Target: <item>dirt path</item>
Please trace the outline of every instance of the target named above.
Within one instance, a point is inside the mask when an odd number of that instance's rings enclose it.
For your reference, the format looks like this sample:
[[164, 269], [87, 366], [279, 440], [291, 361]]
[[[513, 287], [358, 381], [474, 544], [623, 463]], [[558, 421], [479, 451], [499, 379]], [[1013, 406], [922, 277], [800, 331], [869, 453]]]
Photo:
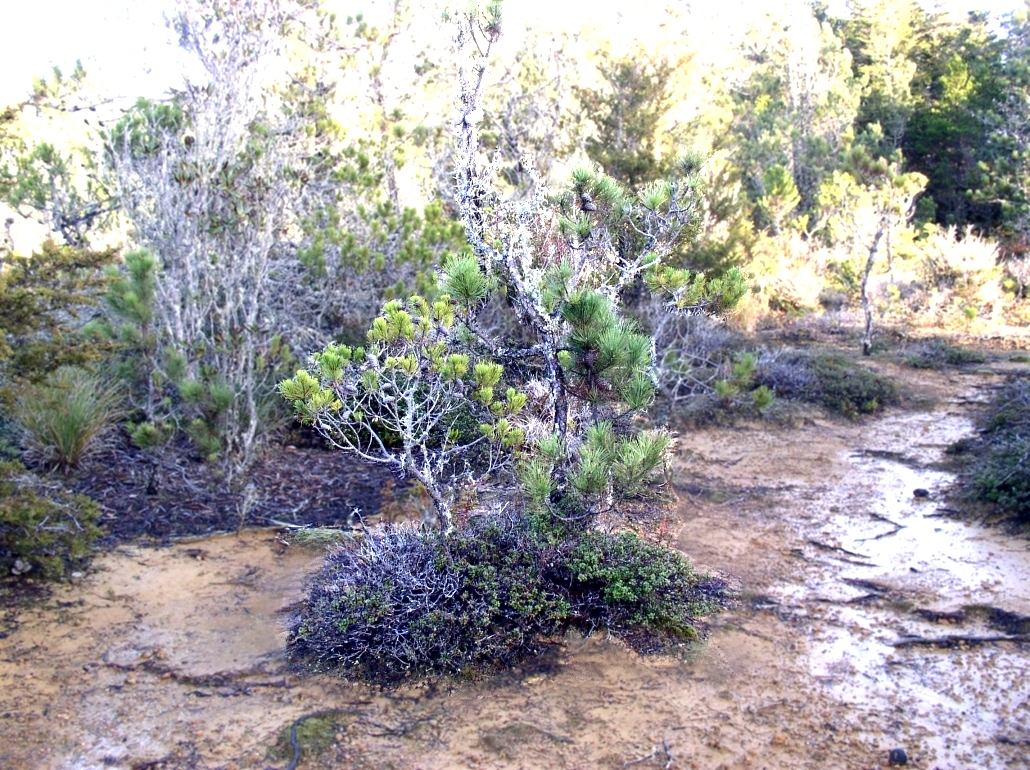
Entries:
[[289, 761], [288, 728], [300, 715], [331, 708], [342, 711], [304, 724], [302, 768], [868, 768], [885, 766], [889, 749], [904, 747], [914, 768], [1030, 767], [1030, 645], [1006, 641], [937, 648], [911, 638], [1004, 637], [1030, 633], [1018, 623], [1030, 613], [1030, 550], [1027, 543], [937, 515], [949, 476], [933, 466], [948, 443], [971, 430], [966, 407], [985, 377], [952, 375], [950, 380], [930, 372], [916, 384], [940, 402], [926, 413], [893, 412], [858, 426], [814, 419], [795, 429], [761, 426], [691, 432], [680, 437], [675, 470], [680, 526], [675, 543], [703, 567], [734, 575], [743, 588], [740, 606], [713, 619], [709, 644], [676, 658], [641, 659], [602, 637], [569, 640], [563, 651], [499, 679], [456, 687], [448, 692], [420, 689], [386, 694], [321, 678], [296, 678], [284, 669], [276, 610], [296, 600], [317, 558], [282, 547], [271, 533], [256, 531], [155, 550], [125, 547], [104, 556], [82, 584], [58, 590], [47, 605], [21, 615], [19, 627], [0, 643], [0, 766], [14, 768], [284, 768]]

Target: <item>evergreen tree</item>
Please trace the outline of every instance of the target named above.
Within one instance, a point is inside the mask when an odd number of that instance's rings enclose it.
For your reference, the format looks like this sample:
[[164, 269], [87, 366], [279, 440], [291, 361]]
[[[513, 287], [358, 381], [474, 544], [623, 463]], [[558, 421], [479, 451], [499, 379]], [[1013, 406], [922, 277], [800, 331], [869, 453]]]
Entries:
[[[634, 193], [612, 178], [589, 169], [576, 170], [568, 190], [518, 201], [500, 199], [483, 171], [476, 123], [489, 51], [499, 32], [499, 3], [489, 3], [485, 14], [460, 17], [458, 43], [464, 56], [457, 135], [456, 201], [473, 253], [445, 260], [438, 281], [445, 294], [433, 301], [417, 296], [388, 303], [369, 330], [364, 348], [329, 345], [279, 388], [284, 398], [332, 444], [421, 480], [435, 503], [440, 531], [372, 530], [356, 549], [328, 559], [289, 642], [292, 653], [320, 669], [343, 669], [384, 681], [423, 671], [457, 671], [467, 666], [508, 660], [532, 648], [536, 638], [576, 621], [646, 629], [691, 638], [696, 614], [711, 606], [697, 594], [698, 581], [683, 558], [628, 531], [613, 536], [597, 528], [602, 516], [616, 522], [627, 501], [642, 498], [665, 462], [670, 438], [661, 431], [638, 431], [633, 420], [654, 400], [652, 341], [621, 313], [620, 292], [639, 277], [678, 311], [716, 311], [732, 306], [746, 290], [736, 270], [715, 281], [662, 263], [696, 215], [699, 192], [691, 165]], [[479, 323], [491, 293], [500, 291], [531, 338], [529, 345], [513, 347]], [[619, 247], [629, 232], [640, 247], [631, 254]]]
[[911, 85], [914, 101], [901, 147], [909, 168], [928, 177], [926, 191], [920, 203], [922, 219], [929, 219], [943, 225], [962, 227], [972, 225], [983, 230], [990, 230], [1000, 225], [1002, 213], [1000, 203], [978, 193], [988, 183], [986, 170], [994, 160], [989, 141], [992, 120], [1002, 99], [1002, 50], [985, 14], [971, 14], [963, 24], [949, 24], [943, 20], [931, 26], [927, 41], [915, 49], [917, 68]]
[[574, 88], [581, 113], [594, 127], [594, 133], [585, 139], [586, 154], [610, 177], [633, 190], [664, 177], [671, 171], [673, 165], [668, 158], [658, 158], [658, 131], [670, 106], [669, 85], [674, 66], [665, 60], [645, 61], [637, 57], [612, 60], [605, 56], [596, 67], [605, 85], [603, 89]]
[[764, 186], [766, 170], [780, 165], [791, 175], [799, 196], [798, 214], [813, 213], [821, 180], [839, 166], [841, 154], [848, 148], [859, 103], [860, 87], [852, 71], [851, 57], [829, 22], [819, 22], [811, 6], [793, 2], [781, 11], [769, 15], [747, 35], [744, 46], [751, 73], [733, 91], [734, 115], [731, 128], [721, 144], [732, 148], [750, 198], [755, 203], [767, 193]]
[[[663, 461], [667, 439], [659, 434], [630, 435], [630, 419], [653, 400], [651, 340], [620, 314], [620, 292], [639, 278], [677, 309], [717, 311], [732, 306], [745, 291], [737, 270], [716, 281], [662, 263], [696, 215], [699, 195], [694, 163], [687, 163], [673, 181], [658, 180], [633, 193], [611, 177], [581, 168], [574, 174], [572, 187], [548, 201], [539, 197], [516, 204], [497, 200], [478, 170], [476, 126], [467, 118], [478, 104], [484, 63], [475, 60], [463, 80], [457, 187], [463, 223], [476, 257], [456, 257], [444, 263], [439, 284], [447, 293], [433, 304], [420, 297], [388, 304], [371, 329], [364, 349], [330, 347], [314, 358], [314, 366], [281, 385], [283, 395], [334, 444], [414, 474], [431, 491], [443, 528], [450, 526], [455, 488], [470, 469], [519, 468], [528, 505], [554, 527], [565, 521], [589, 521], [621, 495], [636, 494]], [[477, 324], [479, 315], [492, 291], [504, 291], [519, 322], [534, 338], [526, 348], [511, 349]], [[385, 442], [381, 433], [400, 434], [396, 446]], [[632, 254], [625, 251], [627, 241], [637, 245]], [[488, 458], [474, 457], [478, 447]]]

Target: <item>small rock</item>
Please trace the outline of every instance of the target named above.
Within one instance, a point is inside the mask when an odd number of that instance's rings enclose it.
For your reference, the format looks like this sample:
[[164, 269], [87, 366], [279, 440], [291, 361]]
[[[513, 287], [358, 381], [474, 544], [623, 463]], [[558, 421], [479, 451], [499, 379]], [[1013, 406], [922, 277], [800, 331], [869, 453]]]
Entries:
[[783, 746], [787, 744], [787, 739], [785, 735], [781, 734], [777, 734], [773, 736], [771, 741], [772, 745], [777, 746]]
[[10, 573], [16, 576], [24, 574], [28, 572], [32, 569], [32, 564], [22, 559], [16, 559]]
[[922, 488], [917, 488], [913, 490], [913, 496], [917, 498], [927, 498], [931, 495], [928, 489]]
[[81, 581], [84, 576], [83, 572], [76, 571], [71, 573], [70, 574], [69, 578], [72, 583], [75, 584]]
[[131, 672], [125, 676], [125, 684], [132, 685], [136, 684], [137, 680], [136, 674]]
[[888, 764], [891, 766], [903, 766], [908, 764], [908, 758], [906, 752], [901, 748], [896, 748], [889, 751]]

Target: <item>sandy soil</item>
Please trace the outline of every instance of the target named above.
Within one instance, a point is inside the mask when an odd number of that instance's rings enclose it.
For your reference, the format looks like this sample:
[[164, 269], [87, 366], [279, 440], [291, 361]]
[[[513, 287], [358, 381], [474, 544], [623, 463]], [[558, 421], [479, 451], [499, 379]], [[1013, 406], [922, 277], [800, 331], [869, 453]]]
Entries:
[[[1030, 614], [1030, 549], [1027, 542], [940, 515], [949, 475], [937, 466], [945, 445], [972, 430], [967, 408], [994, 379], [989, 374], [902, 373], [926, 403], [925, 412], [895, 411], [857, 425], [810, 416], [793, 429], [764, 424], [683, 433], [678, 441], [674, 475], [678, 498], [676, 544], [703, 568], [731, 575], [741, 588], [739, 606], [712, 619], [708, 644], [675, 657], [642, 659], [602, 636], [568, 639], [564, 649], [491, 681], [386, 693], [327, 679], [298, 677], [284, 667], [278, 610], [297, 601], [318, 556], [283, 546], [270, 531], [253, 531], [156, 549], [126, 546], [105, 555], [81, 583], [57, 590], [45, 605], [22, 612], [16, 629], [0, 642], [0, 767], [11, 768], [285, 768], [289, 762], [288, 728], [304, 714], [330, 709], [316, 738], [306, 737], [300, 768], [870, 768], [886, 766], [889, 749], [903, 747], [916, 768], [1030, 767], [1030, 645], [996, 640], [1019, 633], [1019, 619]], [[950, 636], [991, 637], [990, 643], [933, 647], [917, 640]], [[914, 488], [925, 488], [929, 498], [913, 498]]]

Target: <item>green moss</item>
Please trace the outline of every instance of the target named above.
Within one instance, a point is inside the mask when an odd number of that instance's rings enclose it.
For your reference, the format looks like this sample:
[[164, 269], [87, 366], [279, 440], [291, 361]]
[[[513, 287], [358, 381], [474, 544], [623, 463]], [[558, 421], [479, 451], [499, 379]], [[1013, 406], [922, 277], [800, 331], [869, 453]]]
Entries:
[[[320, 716], [315, 716], [305, 719], [297, 726], [296, 733], [297, 742], [301, 748], [301, 757], [312, 757], [323, 753], [335, 743], [335, 735], [343, 729], [351, 718], [343, 713], [331, 713]], [[285, 762], [292, 759], [294, 751], [291, 741], [291, 733], [295, 723], [291, 722], [280, 731], [275, 744], [268, 750], [267, 760], [277, 762]]]

